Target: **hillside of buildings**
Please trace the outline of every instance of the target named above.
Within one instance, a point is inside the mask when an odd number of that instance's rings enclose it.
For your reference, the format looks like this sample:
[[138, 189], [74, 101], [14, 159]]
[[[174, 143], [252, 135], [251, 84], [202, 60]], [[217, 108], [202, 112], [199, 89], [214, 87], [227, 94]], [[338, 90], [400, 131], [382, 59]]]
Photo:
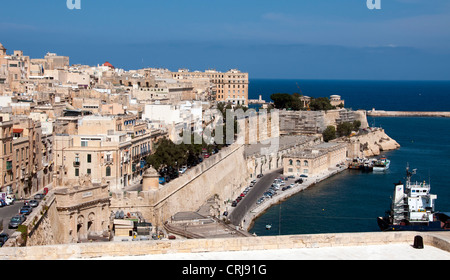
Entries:
[[[175, 149], [172, 145], [158, 155], [161, 162], [152, 162], [158, 171], [150, 165], [149, 156], [154, 155], [164, 138], [179, 144], [181, 132], [188, 134], [205, 135], [209, 126], [216, 128], [220, 119], [218, 114], [208, 118], [208, 112], [223, 109], [225, 104], [235, 108], [245, 108], [248, 104], [248, 74], [235, 69], [224, 72], [213, 70], [197, 71], [150, 68], [126, 71], [106, 62], [95, 66], [83, 65], [71, 65], [69, 57], [48, 53], [42, 58], [31, 58], [18, 49], [10, 52], [0, 43], [0, 192], [14, 197], [18, 200], [32, 198], [35, 194], [49, 191], [49, 195], [39, 208], [24, 224], [22, 230], [28, 237], [28, 245], [39, 245], [82, 242], [94, 239], [109, 239], [115, 232], [131, 236], [134, 232], [129, 220], [113, 222], [124, 217], [164, 227], [167, 220], [179, 212], [196, 210], [208, 201], [213, 201], [212, 212], [222, 213], [232, 197], [242, 192], [250, 180], [262, 172], [287, 166], [286, 162], [302, 162], [318, 168], [291, 168], [288, 172], [322, 172], [353, 157], [378, 155], [380, 151], [398, 148], [397, 144], [381, 130], [373, 131], [368, 127], [365, 111], [353, 111], [345, 109], [344, 100], [334, 94], [329, 100], [334, 107], [323, 110], [282, 110], [263, 115], [251, 116], [251, 110], [246, 111], [235, 125], [234, 120], [228, 126], [239, 127], [243, 133], [243, 141], [233, 133], [231, 139], [238, 143], [221, 143], [217, 147], [200, 140], [199, 146], [184, 147], [183, 152], [194, 150], [195, 161], [173, 161]], [[360, 125], [353, 136], [336, 139], [335, 144], [323, 142], [323, 133], [327, 127], [356, 122]], [[175, 178], [163, 177], [162, 171], [174, 167], [177, 174]], [[312, 100], [301, 96], [301, 108], [307, 108]], [[13, 246], [27, 244], [23, 235]], [[176, 178], [186, 171], [184, 164], [192, 166], [190, 173]], [[6, 226], [10, 217], [2, 217]], [[286, 158], [293, 153], [295, 158]], [[222, 135], [221, 140], [229, 139]]]

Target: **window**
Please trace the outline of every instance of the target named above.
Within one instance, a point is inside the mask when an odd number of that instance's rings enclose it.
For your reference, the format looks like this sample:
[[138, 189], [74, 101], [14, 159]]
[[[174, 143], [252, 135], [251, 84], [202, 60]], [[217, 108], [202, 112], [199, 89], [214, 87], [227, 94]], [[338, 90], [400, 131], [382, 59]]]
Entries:
[[308, 166], [308, 161], [306, 159], [304, 162], [304, 166]]
[[87, 162], [90, 163], [91, 163], [92, 157], [91, 159], [91, 154], [87, 154]]
[[293, 165], [293, 160], [289, 160], [289, 165]]
[[107, 177], [111, 176], [111, 168], [112, 167], [108, 166], [106, 168], [106, 175]]
[[87, 170], [87, 174], [90, 175], [91, 173], [91, 169], [89, 167]]
[[86, 140], [81, 140], [81, 146], [83, 147], [87, 147], [88, 145], [88, 141]]
[[75, 168], [75, 176], [78, 177], [79, 175], [79, 168]]

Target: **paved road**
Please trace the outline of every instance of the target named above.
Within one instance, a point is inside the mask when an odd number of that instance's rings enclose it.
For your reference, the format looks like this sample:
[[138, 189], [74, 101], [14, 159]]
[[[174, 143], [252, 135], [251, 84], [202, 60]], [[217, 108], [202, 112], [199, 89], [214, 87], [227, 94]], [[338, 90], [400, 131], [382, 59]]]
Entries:
[[282, 175], [282, 168], [272, 172], [265, 175], [261, 178], [257, 179], [256, 183], [247, 194], [237, 205], [231, 212], [229, 216], [230, 221], [234, 225], [239, 225], [241, 222], [244, 216], [253, 206], [257, 201], [270, 186], [273, 183], [274, 179]]
[[14, 205], [4, 206], [0, 208], [0, 221], [3, 221], [3, 232], [7, 233], [7, 234], [11, 235], [17, 229], [8, 229], [8, 225], [12, 217], [18, 214], [20, 209], [24, 204], [22, 201], [15, 201]]

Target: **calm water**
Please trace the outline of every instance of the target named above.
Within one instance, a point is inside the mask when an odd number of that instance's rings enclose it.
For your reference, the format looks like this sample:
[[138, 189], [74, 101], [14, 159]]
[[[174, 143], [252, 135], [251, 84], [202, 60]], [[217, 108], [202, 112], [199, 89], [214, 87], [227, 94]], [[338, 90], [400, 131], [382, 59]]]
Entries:
[[265, 101], [271, 101], [270, 95], [274, 93], [290, 93], [299, 92], [299, 87], [302, 94], [311, 97], [328, 97], [334, 94], [340, 95], [345, 101], [347, 108], [371, 110], [372, 108], [388, 110], [431, 111], [450, 111], [450, 81], [371, 81], [328, 80], [292, 80], [250, 79], [249, 94], [249, 99], [257, 99], [260, 94]]
[[[450, 211], [450, 186], [449, 182], [450, 154], [450, 119], [446, 118], [368, 118], [369, 124], [383, 127], [388, 135], [395, 139], [401, 145], [401, 149], [384, 153], [391, 161], [391, 168], [385, 173], [364, 173], [357, 171], [346, 171], [293, 196], [281, 204], [273, 207], [256, 220], [254, 226], [249, 231], [258, 235], [275, 235], [279, 233], [279, 225], [281, 234], [299, 234], [322, 233], [379, 231], [376, 218], [383, 215], [385, 211], [389, 209], [394, 183], [404, 179], [406, 166], [409, 162], [410, 168], [418, 168], [418, 173], [412, 179], [419, 180], [431, 180], [432, 193], [437, 194], [436, 209], [442, 211]], [[427, 93], [429, 98], [426, 106], [421, 106], [427, 110], [434, 110], [445, 111], [450, 102], [448, 96], [439, 91], [435, 93]], [[383, 107], [381, 103], [379, 109], [400, 110], [418, 110], [418, 105], [413, 109], [394, 104], [400, 104], [406, 93], [391, 96]], [[423, 88], [432, 88], [447, 87], [446, 83], [440, 83], [434, 84], [430, 82]], [[265, 230], [265, 224], [272, 224], [272, 230]], [[343, 99], [353, 100], [341, 93]], [[413, 87], [409, 85], [403, 90], [408, 91]], [[445, 102], [431, 101], [440, 99], [441, 97]]]

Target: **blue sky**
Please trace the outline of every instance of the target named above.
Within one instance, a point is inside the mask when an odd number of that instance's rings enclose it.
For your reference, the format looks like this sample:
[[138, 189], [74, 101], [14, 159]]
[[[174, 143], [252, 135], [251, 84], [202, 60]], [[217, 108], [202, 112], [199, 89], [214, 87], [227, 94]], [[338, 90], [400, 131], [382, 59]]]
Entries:
[[0, 11], [0, 41], [9, 51], [20, 49], [33, 58], [42, 57], [49, 51], [70, 56], [71, 62], [94, 65], [109, 61], [115, 66], [127, 69], [136, 69], [146, 67], [164, 67], [174, 70], [185, 68], [192, 70], [216, 69], [221, 71], [236, 68], [249, 72], [251, 78], [342, 79], [401, 80], [449, 80], [450, 50], [450, 0], [381, 0], [382, 10], [368, 10], [365, 0], [223, 0], [81, 0], [82, 10], [68, 10], [65, 0], [15, 0], [2, 3]]

